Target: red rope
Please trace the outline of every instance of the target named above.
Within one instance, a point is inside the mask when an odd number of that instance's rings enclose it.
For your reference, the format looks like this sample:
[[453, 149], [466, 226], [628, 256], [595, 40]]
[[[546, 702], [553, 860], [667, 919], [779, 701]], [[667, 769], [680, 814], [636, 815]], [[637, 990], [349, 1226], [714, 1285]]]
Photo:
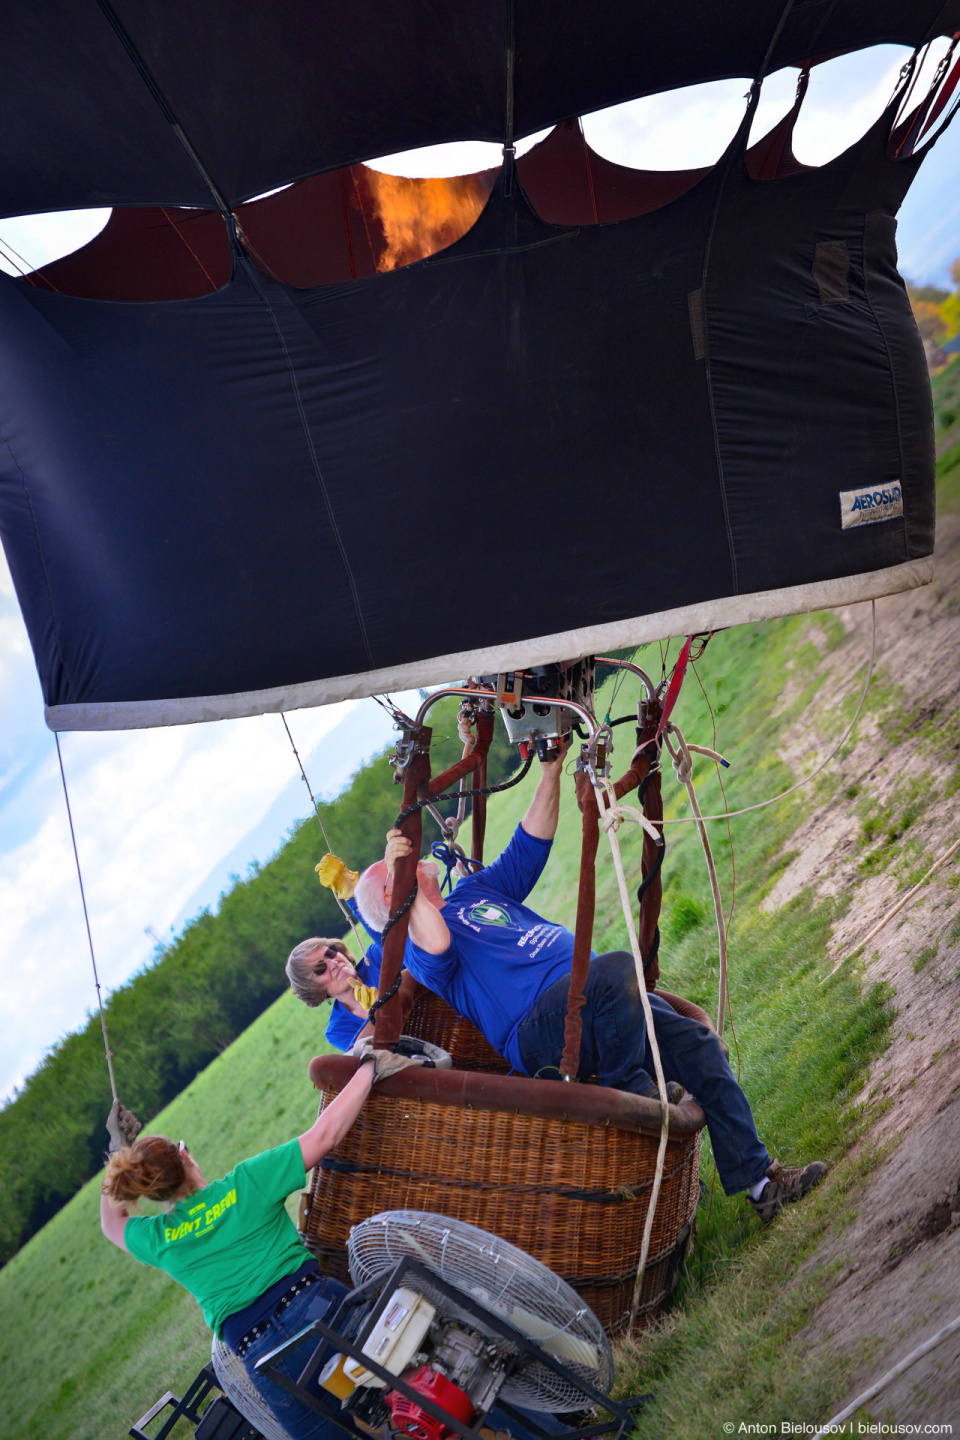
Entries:
[[216, 291], [218, 287], [200, 257], [194, 250], [168, 212], [166, 208], [160, 206], [161, 212], [173, 229], [203, 273], [211, 287], [211, 291]]
[[600, 223], [589, 147], [586, 140], [581, 121], [578, 117], [578, 124], [582, 142], [589, 189], [593, 214], [595, 223]]
[[[938, 95], [931, 109], [923, 128], [922, 134], [928, 133], [932, 128], [942, 113], [960, 79], [960, 58], [959, 56], [952, 69], [943, 81]], [[944, 58], [948, 60], [960, 36], [959, 32], [953, 38], [947, 53]]]
[[370, 233], [368, 222], [355, 172], [355, 168], [351, 166], [350, 171], [356, 197], [363, 222], [368, 244], [375, 269], [378, 269], [377, 254]]
[[358, 274], [355, 259], [349, 213], [349, 204], [344, 171], [341, 167], [338, 172], [341, 185], [344, 213], [344, 223], [351, 273], [354, 279], [358, 278]]
[[[25, 258], [8, 242], [0, 239], [0, 247], [10, 252], [9, 256], [4, 256], [15, 268], [20, 270], [20, 278], [24, 278], [35, 288], [39, 288], [33, 275], [38, 275], [50, 289], [57, 293], [61, 293], [56, 285], [38, 267], [32, 270]], [[10, 256], [14, 257], [11, 261]]]
[[685, 674], [691, 651], [693, 635], [689, 635], [684, 643], [670, 679], [663, 704], [663, 711], [656, 738], [660, 736], [668, 720], [678, 698]]
[[[724, 923], [725, 942], [729, 950], [729, 937], [736, 897], [736, 878], [735, 855], [729, 816], [727, 813], [726, 823], [731, 866], [731, 896], [730, 907]], [[726, 990], [727, 1014], [737, 1056], [737, 1077], [739, 1081], [741, 1070], [741, 1060], [738, 1037], [736, 1032], [728, 979]], [[703, 694], [712, 723], [712, 750], [717, 751], [717, 731], [715, 715], [705, 688], [694, 663], [691, 667]], [[725, 812], [729, 811], [729, 806], [722, 777], [722, 769], [719, 763], [714, 763], [723, 798]]]

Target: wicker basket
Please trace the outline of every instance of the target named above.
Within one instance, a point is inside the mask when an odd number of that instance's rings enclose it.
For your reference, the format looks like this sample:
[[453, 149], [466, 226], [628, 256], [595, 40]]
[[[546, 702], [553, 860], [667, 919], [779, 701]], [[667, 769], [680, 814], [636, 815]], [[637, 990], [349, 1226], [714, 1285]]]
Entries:
[[[493, 1232], [535, 1256], [567, 1280], [589, 1304], [611, 1335], [623, 1331], [627, 1322], [659, 1137], [659, 1107], [654, 1102], [599, 1087], [478, 1073], [408, 1070], [377, 1087], [345, 1141], [314, 1170], [301, 1210], [301, 1232], [327, 1272], [347, 1281], [346, 1243], [351, 1225], [379, 1211], [407, 1208], [449, 1215]], [[698, 1162], [703, 1113], [692, 1101], [671, 1108], [670, 1137], [640, 1304], [639, 1323], [649, 1323], [670, 1292], [690, 1233], [699, 1193]], [[309, 1069], [326, 1102], [347, 1082], [356, 1065], [348, 1057], [321, 1057]]]
[[457, 1069], [465, 1071], [480, 1071], [506, 1074], [510, 1068], [509, 1063], [496, 1052], [479, 1030], [434, 993], [427, 991], [417, 1001], [404, 1023], [404, 1033], [440, 1046], [451, 1054]]

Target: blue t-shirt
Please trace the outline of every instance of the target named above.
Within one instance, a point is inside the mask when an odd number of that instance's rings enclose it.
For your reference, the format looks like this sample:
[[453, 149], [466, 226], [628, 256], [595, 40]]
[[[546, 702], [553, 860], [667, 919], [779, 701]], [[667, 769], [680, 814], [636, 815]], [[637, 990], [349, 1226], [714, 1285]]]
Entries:
[[[357, 1016], [336, 999], [332, 1005], [325, 1033], [327, 1041], [336, 1048], [345, 1052], [351, 1049], [359, 1033], [367, 1023], [366, 1017]], [[351, 897], [346, 903], [354, 917], [363, 927], [371, 938], [367, 948], [366, 958], [359, 961], [356, 972], [362, 983], [371, 986], [378, 986], [382, 955], [382, 946], [379, 934], [365, 924], [354, 901]]]
[[[331, 1045], [342, 1051], [349, 1051], [367, 1022], [366, 1017], [357, 1016], [336, 999], [332, 1005], [325, 1033], [326, 1038]], [[378, 986], [382, 959], [382, 944], [380, 934], [364, 922], [355, 901], [351, 898], [346, 902], [354, 917], [363, 926], [370, 938], [365, 958], [359, 961], [356, 972], [362, 983], [372, 986]], [[403, 965], [408, 968], [407, 961], [412, 947], [407, 939]]]
[[519, 825], [509, 844], [497, 860], [473, 876], [462, 878], [441, 911], [451, 935], [451, 944], [443, 954], [431, 955], [411, 943], [405, 962], [412, 975], [476, 1025], [494, 1047], [517, 1071], [523, 1069], [515, 1042], [516, 1029], [542, 993], [571, 970], [574, 936], [566, 927], [546, 921], [522, 903], [540, 878], [553, 842], [531, 837]]

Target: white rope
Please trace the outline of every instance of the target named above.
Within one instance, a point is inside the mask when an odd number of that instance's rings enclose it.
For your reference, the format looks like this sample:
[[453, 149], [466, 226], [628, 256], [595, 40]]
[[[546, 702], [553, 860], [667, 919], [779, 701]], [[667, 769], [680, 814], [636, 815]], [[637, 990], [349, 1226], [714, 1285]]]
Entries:
[[[727, 1003], [727, 936], [717, 872], [692, 781], [692, 765], [691, 752], [706, 755], [720, 763], [725, 763], [720, 755], [706, 748], [687, 744], [678, 726], [670, 721], [663, 731], [664, 743], [672, 758], [675, 773], [680, 783], [684, 785], [698, 828], [711, 885], [718, 936], [720, 974], [717, 1025], [717, 1034], [722, 1037]], [[671, 734], [676, 738], [676, 749], [670, 739]]]
[[643, 824], [643, 818], [635, 808], [618, 805], [613, 787], [608, 781], [602, 781], [594, 790], [600, 814], [600, 821], [609, 840], [627, 929], [636, 971], [640, 996], [653, 1060], [661, 1106], [661, 1130], [655, 1172], [647, 1209], [630, 1314], [631, 1325], [638, 1311], [652, 1228], [662, 1180], [668, 1134], [669, 1114], [665, 1079], [643, 972], [643, 965], [627, 887], [617, 833], [621, 820], [626, 819]]
[[821, 1440], [825, 1436], [835, 1434], [841, 1423], [856, 1413], [859, 1408], [874, 1397], [920, 1358], [934, 1348], [960, 1328], [960, 1315], [911, 1352], [841, 1411], [817, 1430], [811, 1440]]
[[609, 809], [601, 811], [600, 824], [605, 834], [612, 830], [615, 834], [624, 821], [639, 824], [650, 837], [659, 845], [661, 838], [655, 823], [636, 807], [615, 802]]
[[96, 991], [106, 1060], [113, 1101], [119, 1104], [113, 1065], [113, 1053], [110, 1046], [95, 955], [82, 875], [60, 745], [59, 734], [55, 732], [55, 739], [64, 797], [65, 801], [86, 929]]
[[[293, 739], [285, 714], [281, 711], [281, 718], [299, 767], [301, 775], [313, 805], [329, 854], [334, 852], [322, 819], [318, 803], [315, 798], [308, 779], [300, 756]], [[360, 934], [352, 913], [332, 888], [331, 893], [343, 915], [350, 925], [360, 952], [361, 959], [367, 959], [366, 944]]]
[[[902, 899], [890, 909], [887, 913], [868, 933], [856, 948], [861, 950], [913, 899], [926, 883], [960, 848], [959, 838], [931, 867], [916, 885], [912, 887]], [[848, 957], [843, 955], [836, 963], [829, 974], [834, 975]], [[821, 985], [830, 977], [826, 976], [820, 981]]]
[[[871, 650], [867, 676], [856, 712], [837, 745], [809, 775], [778, 795], [741, 809], [712, 815], [698, 815], [662, 820], [662, 825], [672, 825], [725, 820], [761, 809], [778, 802], [811, 782], [837, 755], [851, 734], [861, 713], [871, 683], [876, 653], [876, 616], [875, 601], [871, 601], [872, 617], [872, 633]], [[696, 748], [697, 752], [711, 755], [714, 753], [698, 747], [689, 746], [691, 750]]]

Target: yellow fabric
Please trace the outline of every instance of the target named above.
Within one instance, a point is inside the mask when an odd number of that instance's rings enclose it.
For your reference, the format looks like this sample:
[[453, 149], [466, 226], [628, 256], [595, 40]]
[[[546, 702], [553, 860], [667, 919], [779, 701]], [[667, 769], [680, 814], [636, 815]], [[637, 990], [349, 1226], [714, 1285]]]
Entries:
[[364, 1009], [369, 1011], [372, 1006], [379, 997], [379, 993], [376, 987], [359, 983], [354, 990], [354, 995], [356, 999]]
[[333, 890], [338, 899], [345, 900], [351, 898], [360, 874], [348, 869], [340, 858], [329, 853], [314, 867], [322, 885]]

